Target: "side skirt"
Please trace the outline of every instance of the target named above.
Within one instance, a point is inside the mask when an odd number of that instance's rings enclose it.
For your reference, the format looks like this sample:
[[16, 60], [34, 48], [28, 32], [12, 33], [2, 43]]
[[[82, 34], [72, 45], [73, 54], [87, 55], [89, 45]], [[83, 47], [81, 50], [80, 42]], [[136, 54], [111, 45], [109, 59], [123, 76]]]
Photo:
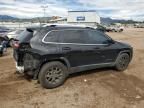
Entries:
[[110, 62], [112, 63], [103, 63], [97, 64], [85, 65], [81, 66], [73, 67], [70, 68], [70, 74], [78, 72], [90, 70], [95, 69], [107, 67], [113, 67], [115, 64], [115, 62]]

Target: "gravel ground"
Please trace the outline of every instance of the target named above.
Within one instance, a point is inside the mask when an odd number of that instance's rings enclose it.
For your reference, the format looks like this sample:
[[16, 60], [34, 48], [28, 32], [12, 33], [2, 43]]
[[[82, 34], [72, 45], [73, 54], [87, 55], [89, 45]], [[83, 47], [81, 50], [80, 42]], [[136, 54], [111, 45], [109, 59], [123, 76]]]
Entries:
[[14, 61], [12, 57], [12, 49], [8, 49], [8, 52], [2, 57], [0, 57], [0, 108], [144, 108], [144, 29], [127, 29], [122, 33], [108, 33], [111, 37], [119, 41], [126, 42], [130, 44], [134, 47], [134, 57], [127, 70], [123, 72], [118, 72], [114, 70], [108, 69], [98, 69], [71, 75], [65, 83], [64, 85], [55, 89], [44, 89], [35, 81], [23, 76], [15, 74], [15, 65]]

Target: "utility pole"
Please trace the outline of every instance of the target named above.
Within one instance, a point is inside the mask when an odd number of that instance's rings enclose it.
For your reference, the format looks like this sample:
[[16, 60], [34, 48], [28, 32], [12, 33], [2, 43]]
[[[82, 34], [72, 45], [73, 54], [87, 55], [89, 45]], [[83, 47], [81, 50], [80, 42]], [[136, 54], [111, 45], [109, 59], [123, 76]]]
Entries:
[[45, 17], [46, 9], [49, 7], [46, 5], [42, 5], [41, 7], [43, 10], [44, 17]]
[[43, 4], [45, 4], [40, 7], [43, 9], [44, 18], [45, 16], [46, 18], [45, 13], [46, 15], [46, 10], [48, 7], [48, 5], [44, 5], [47, 3], [45, 2], [47, 1], [43, 0]]

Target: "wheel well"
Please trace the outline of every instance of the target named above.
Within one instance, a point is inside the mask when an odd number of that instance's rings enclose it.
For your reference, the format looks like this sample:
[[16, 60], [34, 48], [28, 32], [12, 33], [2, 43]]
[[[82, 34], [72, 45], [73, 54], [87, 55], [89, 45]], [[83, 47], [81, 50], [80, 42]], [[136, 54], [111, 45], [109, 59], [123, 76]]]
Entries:
[[130, 59], [131, 57], [131, 53], [128, 51], [122, 51], [124, 52], [120, 52], [116, 59], [117, 61], [117, 59], [120, 55], [125, 53], [129, 55]]
[[128, 52], [122, 52], [121, 54], [125, 53], [129, 55], [130, 58], [130, 55], [131, 57], [130, 52], [126, 51]]
[[68, 67], [67, 63], [63, 60], [59, 59], [56, 59], [52, 60], [48, 60], [42, 63], [40, 68], [45, 64], [49, 62], [57, 61], [62, 63], [63, 64], [68, 68]]
[[62, 63], [63, 64], [68, 68], [68, 66], [66, 62], [63, 60], [60, 59], [56, 60], [52, 60], [54, 61], [58, 61]]
[[60, 62], [66, 66], [66, 68], [69, 68], [68, 64], [63, 60], [59, 59], [55, 59], [53, 60], [48, 60], [42, 63], [39, 68], [34, 77], [34, 79], [37, 79], [39, 74], [42, 67], [43, 66], [47, 63], [49, 62], [53, 62], [56, 61]]
[[126, 52], [129, 56], [130, 58], [130, 52]]

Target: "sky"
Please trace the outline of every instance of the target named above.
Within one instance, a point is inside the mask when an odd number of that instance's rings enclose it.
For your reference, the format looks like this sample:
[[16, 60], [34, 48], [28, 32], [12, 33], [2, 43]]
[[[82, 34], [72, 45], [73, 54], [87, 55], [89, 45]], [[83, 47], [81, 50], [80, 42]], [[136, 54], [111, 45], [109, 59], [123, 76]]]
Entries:
[[115, 19], [124, 19], [128, 20], [130, 19], [138, 21], [144, 21], [144, 0], [0, 0], [0, 14], [3, 15], [8, 15], [20, 18], [25, 18], [42, 17], [44, 16], [44, 12], [42, 7], [47, 7], [45, 16], [57, 16], [66, 17], [68, 13], [68, 11], [85, 10], [96, 10], [98, 15], [102, 17], [109, 17]]

